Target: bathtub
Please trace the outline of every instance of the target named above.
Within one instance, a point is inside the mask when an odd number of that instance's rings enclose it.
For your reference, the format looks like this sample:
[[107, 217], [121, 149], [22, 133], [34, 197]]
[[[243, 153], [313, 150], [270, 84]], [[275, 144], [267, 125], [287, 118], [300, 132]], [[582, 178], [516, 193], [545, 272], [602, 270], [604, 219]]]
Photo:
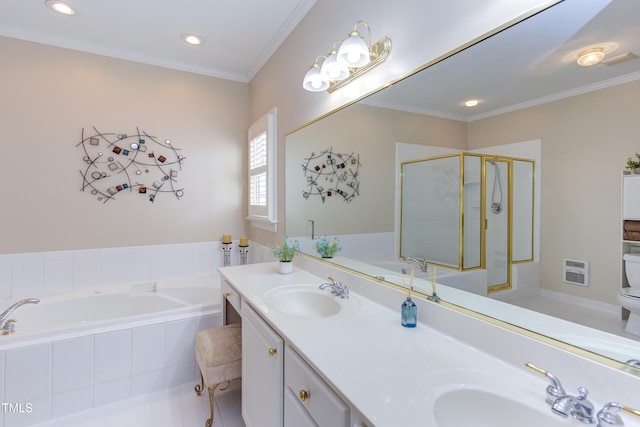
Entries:
[[[15, 320], [15, 334], [0, 336], [0, 350], [12, 347], [19, 343], [58, 337], [81, 336], [85, 333], [93, 333], [97, 330], [104, 331], [155, 323], [160, 320], [175, 320], [220, 311], [220, 292], [217, 277], [204, 277], [173, 279], [109, 286], [87, 291], [73, 292], [43, 297], [38, 304], [26, 304], [15, 310], [9, 317]], [[5, 303], [0, 311], [9, 306], [20, 298]]]
[[[25, 425], [25, 417], [29, 417], [27, 425], [182, 384], [199, 379], [195, 357], [195, 335], [197, 331], [221, 325], [221, 300], [219, 275], [116, 285], [111, 285], [96, 289], [41, 297], [33, 294], [25, 297], [40, 297], [39, 304], [26, 304], [16, 309], [9, 317], [15, 320], [15, 334], [0, 336], [0, 377], [4, 377], [4, 383], [0, 383], [0, 392], [6, 403], [30, 403], [34, 410], [29, 414], [2, 414], [4, 426]], [[1, 311], [21, 298], [2, 302]]]

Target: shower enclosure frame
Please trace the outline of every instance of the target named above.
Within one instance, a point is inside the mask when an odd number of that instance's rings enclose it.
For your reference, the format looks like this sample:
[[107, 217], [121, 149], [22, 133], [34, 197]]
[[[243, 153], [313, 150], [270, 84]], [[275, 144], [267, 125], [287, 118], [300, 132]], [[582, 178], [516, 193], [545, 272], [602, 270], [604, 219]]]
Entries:
[[[512, 279], [511, 272], [513, 264], [534, 262], [534, 242], [535, 234], [534, 225], [535, 172], [536, 168], [535, 160], [524, 158], [472, 152], [455, 153], [400, 162], [400, 195], [398, 252], [401, 257], [418, 255], [436, 266], [457, 271], [467, 271], [487, 268], [487, 228], [490, 203], [486, 200], [491, 191], [487, 178], [487, 164], [491, 161], [506, 163], [507, 167], [506, 183], [502, 181], [502, 200], [507, 199], [502, 211], [507, 214], [506, 247], [506, 280], [502, 283], [488, 284], [486, 292], [491, 293], [511, 288]], [[405, 225], [405, 177], [405, 165], [442, 159], [459, 158], [457, 225], [457, 262], [443, 263], [423, 254], [409, 253], [403, 244], [404, 235], [415, 237], [415, 228], [409, 231]], [[517, 181], [528, 180], [523, 188], [519, 183], [523, 195], [518, 194], [517, 227], [514, 231], [514, 163], [517, 167]], [[479, 240], [475, 243], [475, 250], [479, 251], [479, 257], [470, 264], [466, 262], [468, 258], [466, 252], [471, 252], [470, 247], [465, 252], [465, 239], [474, 238], [476, 233]], [[477, 158], [480, 165], [466, 164], [468, 158]], [[480, 209], [477, 218], [471, 218], [470, 209]], [[514, 235], [518, 240], [518, 254], [514, 257]], [[479, 199], [470, 200], [466, 196], [474, 191]], [[478, 184], [481, 191], [471, 189]], [[464, 222], [470, 218], [473, 222]], [[474, 172], [480, 176], [473, 176]]]

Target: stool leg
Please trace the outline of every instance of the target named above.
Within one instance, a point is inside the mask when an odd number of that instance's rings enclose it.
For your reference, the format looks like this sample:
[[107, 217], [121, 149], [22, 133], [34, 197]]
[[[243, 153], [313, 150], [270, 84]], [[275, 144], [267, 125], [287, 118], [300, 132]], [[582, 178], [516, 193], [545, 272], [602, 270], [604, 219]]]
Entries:
[[194, 388], [195, 391], [198, 396], [200, 396], [204, 388], [204, 382], [203, 377], [201, 372], [201, 384], [196, 384]]
[[214, 396], [215, 390], [222, 384], [226, 385], [218, 390], [225, 390], [230, 386], [230, 381], [226, 382], [217, 384], [213, 387], [209, 386], [208, 388], [210, 404], [210, 418], [205, 421], [205, 427], [212, 427], [214, 419], [215, 405]]

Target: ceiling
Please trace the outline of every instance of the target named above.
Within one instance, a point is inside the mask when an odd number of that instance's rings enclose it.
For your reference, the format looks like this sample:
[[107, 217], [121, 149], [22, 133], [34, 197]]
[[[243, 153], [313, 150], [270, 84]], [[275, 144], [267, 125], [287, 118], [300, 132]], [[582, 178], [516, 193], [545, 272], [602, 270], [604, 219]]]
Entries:
[[[474, 121], [494, 115], [629, 81], [640, 79], [640, 0], [567, 0], [455, 55], [364, 100], [364, 104], [466, 121]], [[606, 43], [613, 47], [601, 63], [588, 68], [576, 64], [577, 54], [594, 45], [600, 46]], [[608, 62], [628, 53], [636, 54], [636, 58], [615, 64]], [[463, 102], [471, 98], [477, 99], [481, 102], [474, 108], [465, 107]]]
[[[249, 82], [314, 4], [316, 0], [221, 0], [71, 0], [65, 1], [77, 12], [71, 16], [61, 15], [46, 7], [43, 0], [4, 0], [0, 17], [0, 35], [159, 66], [243, 82]], [[187, 45], [180, 37], [186, 33], [197, 33], [206, 41], [198, 46]]]
[[[618, 45], [606, 58], [616, 57], [627, 52], [640, 56], [640, 0], [565, 0], [559, 4], [433, 67], [366, 100], [368, 104], [469, 121], [572, 93], [621, 78], [640, 79], [640, 58], [610, 66], [602, 64], [587, 68], [577, 66], [572, 55], [588, 46], [605, 42]], [[0, 35], [242, 82], [249, 82], [315, 3], [315, 0], [237, 0], [233, 1], [181, 0], [66, 0], [77, 12], [72, 16], [61, 15], [46, 7], [43, 0], [5, 0], [0, 19]], [[206, 41], [200, 46], [187, 45], [180, 37], [186, 33], [197, 33]], [[478, 98], [481, 104], [471, 109], [462, 106], [462, 102], [470, 98]]]

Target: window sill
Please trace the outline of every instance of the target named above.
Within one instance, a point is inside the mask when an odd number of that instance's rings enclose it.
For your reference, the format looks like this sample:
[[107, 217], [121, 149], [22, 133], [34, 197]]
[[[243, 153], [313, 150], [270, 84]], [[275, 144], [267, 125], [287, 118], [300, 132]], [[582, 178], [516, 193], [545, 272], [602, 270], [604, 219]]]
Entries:
[[266, 219], [255, 217], [246, 217], [250, 221], [252, 227], [268, 231], [275, 232], [277, 231], [277, 222], [273, 222]]

